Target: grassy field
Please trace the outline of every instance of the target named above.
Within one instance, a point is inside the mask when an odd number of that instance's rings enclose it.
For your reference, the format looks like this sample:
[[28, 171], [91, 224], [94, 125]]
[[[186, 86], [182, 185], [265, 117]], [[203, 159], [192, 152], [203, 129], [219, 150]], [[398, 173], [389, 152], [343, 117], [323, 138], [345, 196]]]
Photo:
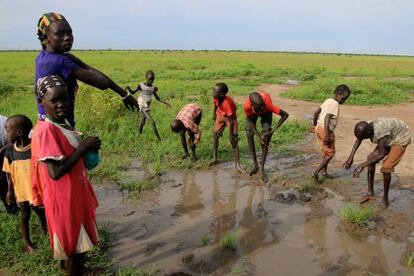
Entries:
[[[332, 94], [333, 89], [340, 83], [347, 83], [354, 92], [347, 104], [388, 104], [406, 101], [414, 90], [414, 57], [365, 56], [324, 54], [316, 54], [249, 52], [170, 51], [76, 51], [72, 52], [91, 65], [101, 70], [122, 86], [128, 85], [134, 87], [143, 80], [146, 69], [153, 69], [156, 74], [155, 84], [159, 87], [159, 95], [172, 103], [173, 108], [166, 108], [155, 101], [152, 112], [163, 140], [159, 144], [150, 128], [146, 126], [142, 135], [138, 134], [139, 117], [137, 113], [128, 112], [122, 105], [119, 97], [111, 91], [102, 91], [82, 85], [77, 99], [76, 110], [77, 128], [87, 134], [100, 136], [104, 141], [102, 152], [105, 161], [93, 172], [93, 176], [99, 178], [107, 176], [119, 180], [121, 168], [129, 162], [129, 157], [138, 157], [150, 164], [154, 173], [159, 174], [171, 168], [205, 167], [212, 156], [211, 146], [213, 121], [212, 116], [211, 91], [215, 82], [225, 81], [230, 86], [230, 95], [246, 95], [262, 83], [283, 83], [289, 79], [299, 80], [301, 84], [297, 89], [286, 92], [284, 96], [304, 100], [320, 102]], [[0, 52], [0, 113], [7, 115], [22, 113], [35, 120], [36, 110], [33, 92], [34, 60], [38, 52]], [[203, 133], [202, 142], [197, 150], [199, 159], [194, 165], [188, 161], [178, 160], [182, 153], [178, 136], [170, 131], [169, 124], [183, 105], [189, 102], [198, 102], [203, 108], [203, 119], [201, 125]], [[289, 121], [275, 136], [273, 149], [283, 147], [290, 143], [300, 141], [308, 127], [302, 122]], [[243, 129], [245, 122], [239, 105], [240, 144], [243, 164], [247, 164], [247, 148]], [[226, 133], [220, 142], [220, 157], [225, 160], [230, 160], [232, 156], [230, 144]]]
[[[283, 83], [289, 79], [299, 80], [301, 84], [297, 89], [288, 92], [285, 96], [300, 99], [319, 102], [325, 99], [340, 82], [350, 84], [353, 94], [347, 104], [387, 104], [406, 101], [414, 89], [414, 57], [363, 56], [280, 53], [185, 51], [76, 51], [72, 52], [89, 64], [101, 70], [120, 85], [134, 87], [143, 80], [145, 71], [151, 69], [155, 71], [156, 77], [155, 84], [159, 89], [159, 95], [171, 103], [173, 108], [167, 108], [156, 102], [152, 105], [152, 113], [163, 141], [159, 144], [150, 127], [146, 126], [142, 135], [138, 134], [139, 114], [127, 111], [123, 106], [119, 96], [110, 91], [101, 91], [81, 84], [76, 104], [76, 114], [77, 128], [87, 134], [100, 136], [103, 141], [101, 154], [103, 161], [92, 174], [96, 184], [104, 177], [110, 177], [117, 181], [121, 187], [131, 189], [143, 189], [153, 185], [145, 179], [138, 183], [123, 183], [121, 176], [122, 168], [128, 165], [132, 158], [139, 158], [151, 167], [154, 174], [160, 174], [172, 168], [180, 169], [206, 167], [212, 157], [212, 86], [222, 80], [230, 86], [230, 95], [246, 95], [262, 83]], [[27, 114], [34, 122], [36, 117], [36, 108], [33, 90], [34, 62], [37, 52], [0, 52], [0, 114], [8, 116], [19, 113]], [[0, 209], [0, 244], [3, 252], [0, 256], [0, 267], [5, 267], [10, 272], [24, 274], [30, 270], [33, 275], [60, 275], [56, 262], [50, 262], [51, 256], [46, 237], [34, 236], [40, 248], [39, 253], [29, 257], [22, 253], [22, 244], [19, 239], [17, 218], [5, 214]], [[198, 161], [194, 164], [179, 159], [182, 153], [179, 137], [170, 131], [169, 124], [184, 104], [190, 102], [197, 102], [203, 107], [202, 140], [197, 149]], [[289, 120], [274, 136], [271, 149], [282, 151], [292, 144], [301, 141], [309, 129], [309, 122]], [[248, 167], [249, 161], [244, 130], [245, 120], [240, 105], [238, 111], [242, 164]], [[103, 244], [91, 257], [91, 265], [97, 267], [103, 272], [107, 271], [108, 265]], [[222, 160], [232, 160], [232, 153], [227, 131], [220, 141], [219, 155]], [[125, 269], [119, 275], [151, 275], [152, 272], [137, 274], [135, 270]], [[35, 234], [38, 228], [35, 221], [33, 225]]]

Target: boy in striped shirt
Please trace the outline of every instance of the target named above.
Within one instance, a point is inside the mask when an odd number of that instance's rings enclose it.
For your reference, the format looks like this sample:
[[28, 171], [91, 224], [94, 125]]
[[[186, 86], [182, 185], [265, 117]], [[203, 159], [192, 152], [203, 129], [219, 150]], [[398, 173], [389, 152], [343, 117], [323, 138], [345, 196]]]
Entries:
[[[180, 133], [181, 141], [185, 154], [182, 159], [184, 159], [189, 157], [188, 147], [189, 146], [191, 150], [192, 154], [192, 160], [195, 161], [196, 159], [195, 153], [196, 145], [200, 142], [201, 136], [201, 132], [198, 125], [200, 124], [202, 116], [202, 110], [200, 106], [194, 103], [191, 103], [184, 106], [173, 121], [170, 126], [172, 131], [176, 133]], [[188, 135], [188, 146], [185, 135], [187, 133]]]

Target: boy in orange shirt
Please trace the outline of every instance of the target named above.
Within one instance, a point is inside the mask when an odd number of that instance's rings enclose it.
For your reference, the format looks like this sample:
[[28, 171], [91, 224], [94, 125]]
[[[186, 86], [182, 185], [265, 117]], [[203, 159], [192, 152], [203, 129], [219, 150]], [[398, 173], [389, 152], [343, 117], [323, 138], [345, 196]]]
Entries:
[[[250, 175], [257, 173], [260, 169], [261, 180], [266, 183], [268, 179], [264, 171], [264, 166], [270, 141], [273, 134], [284, 122], [288, 118], [289, 114], [288, 113], [272, 103], [271, 99], [268, 93], [264, 92], [252, 92], [244, 104], [244, 113], [247, 119], [246, 122], [246, 131], [249, 149], [251, 153], [253, 161], [253, 168]], [[257, 135], [260, 141], [262, 150], [262, 158], [259, 168], [258, 165], [254, 141], [254, 134]], [[273, 113], [278, 115], [281, 117], [276, 125], [273, 129], [271, 128]], [[259, 117], [261, 118], [262, 131], [262, 135], [257, 131], [256, 124]]]
[[32, 123], [29, 118], [23, 115], [14, 115], [7, 119], [5, 127], [8, 139], [11, 144], [6, 150], [2, 170], [6, 173], [8, 182], [8, 191], [6, 199], [9, 204], [16, 202], [20, 210], [20, 225], [26, 253], [33, 253], [35, 248], [30, 238], [30, 225], [31, 210], [33, 209], [39, 218], [43, 231], [47, 233], [45, 210], [43, 206], [32, 206], [33, 196], [32, 198], [31, 172], [30, 168], [31, 164], [31, 142], [29, 135], [32, 128]]
[[214, 159], [209, 165], [215, 165], [219, 163], [218, 156], [218, 145], [220, 136], [222, 135], [224, 131], [226, 126], [229, 128], [230, 136], [230, 142], [232, 146], [234, 155], [235, 164], [235, 168], [241, 173], [245, 173], [240, 164], [238, 141], [238, 127], [237, 116], [236, 112], [237, 108], [232, 98], [226, 95], [228, 92], [228, 86], [224, 83], [217, 83], [213, 90], [213, 95], [214, 99], [213, 101], [214, 107], [213, 120], [215, 121], [213, 133], [213, 149]]

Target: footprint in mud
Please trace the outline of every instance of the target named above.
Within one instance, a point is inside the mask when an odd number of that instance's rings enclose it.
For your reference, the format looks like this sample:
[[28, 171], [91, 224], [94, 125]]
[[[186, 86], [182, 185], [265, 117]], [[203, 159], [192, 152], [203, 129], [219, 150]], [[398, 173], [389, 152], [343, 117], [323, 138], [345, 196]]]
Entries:
[[153, 243], [148, 244], [144, 250], [144, 252], [147, 254], [145, 255], [150, 255], [154, 253], [156, 250], [164, 245], [164, 243], [155, 242]]
[[132, 211], [127, 213], [126, 213], [122, 216], [128, 217], [136, 213], [134, 212], [136, 211]]
[[281, 203], [291, 204], [295, 203], [299, 203], [303, 204], [312, 200], [311, 196], [301, 193], [294, 189], [289, 189], [284, 191], [278, 192], [274, 195], [273, 200], [275, 200]]
[[194, 254], [193, 253], [189, 253], [184, 255], [181, 257], [181, 263], [186, 266], [190, 264], [190, 262], [191, 264], [194, 258]]

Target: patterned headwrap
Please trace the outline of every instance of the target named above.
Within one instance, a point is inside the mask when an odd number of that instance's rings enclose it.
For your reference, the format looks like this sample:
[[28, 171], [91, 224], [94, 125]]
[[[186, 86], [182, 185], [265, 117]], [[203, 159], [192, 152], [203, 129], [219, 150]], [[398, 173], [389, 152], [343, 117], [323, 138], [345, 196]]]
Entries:
[[46, 13], [39, 19], [38, 23], [37, 34], [42, 46], [45, 47], [47, 42], [46, 37], [46, 33], [47, 29], [53, 22], [61, 20], [66, 20], [63, 16], [57, 13], [49, 12], [51, 13]]
[[62, 79], [59, 76], [55, 75], [52, 75], [48, 76], [38, 79], [36, 87], [36, 93], [39, 98], [42, 98], [46, 92], [48, 88], [60, 87], [58, 86], [66, 87], [66, 85]]

